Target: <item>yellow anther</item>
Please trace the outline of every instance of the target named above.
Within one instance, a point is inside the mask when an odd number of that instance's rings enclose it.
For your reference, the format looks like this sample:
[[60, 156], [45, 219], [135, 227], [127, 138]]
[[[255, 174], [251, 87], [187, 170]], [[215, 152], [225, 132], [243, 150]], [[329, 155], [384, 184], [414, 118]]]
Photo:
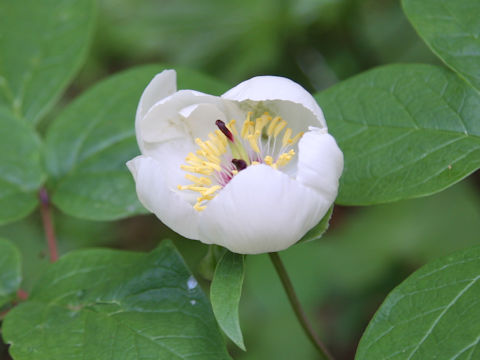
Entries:
[[[195, 141], [195, 143], [199, 146], [202, 151], [203, 149], [203, 155], [205, 156], [211, 153], [211, 151], [206, 143], [201, 140], [200, 138], [196, 138]], [[198, 150], [197, 153], [198, 155]]]
[[271, 118], [267, 113], [263, 115], [262, 116], [262, 117], [257, 118], [255, 124], [255, 133], [259, 132], [261, 134], [262, 131], [265, 126]]
[[274, 137], [277, 137], [282, 130], [284, 129], [287, 124], [287, 122], [283, 120], [280, 120], [280, 121], [276, 127], [275, 128], [274, 133]]
[[219, 150], [212, 141], [209, 140], [205, 142], [205, 144], [210, 151], [210, 153], [216, 156], [220, 156], [221, 154]]
[[189, 174], [185, 174], [185, 178], [189, 180], [198, 185], [204, 185], [208, 186], [211, 185], [212, 181], [209, 178], [205, 177], [197, 177], [193, 175]]
[[215, 133], [211, 133], [209, 134], [210, 142], [218, 149], [219, 155], [217, 156], [219, 156], [225, 152], [225, 146], [223, 142], [219, 139], [217, 134]]
[[238, 170], [233, 170], [231, 171], [232, 175], [237, 175], [238, 174]]
[[205, 208], [206, 210], [206, 206], [201, 206], [200, 203], [197, 202], [193, 207], [196, 211], [200, 211], [199, 212], [204, 210]]
[[251, 147], [256, 153], [260, 153], [260, 149], [259, 149], [257, 141], [257, 137], [254, 135], [249, 135], [248, 134], [247, 139]]
[[271, 137], [277, 124], [281, 119], [278, 115], [277, 117], [273, 118], [269, 125], [267, 131], [267, 135]]
[[197, 164], [196, 163], [200, 164], [202, 160], [195, 154], [191, 152], [187, 155], [187, 156], [185, 160], [189, 163], [191, 164], [193, 163]]
[[254, 123], [250, 120], [252, 113], [253, 112], [248, 112], [247, 117], [242, 126], [241, 134], [242, 138], [246, 138], [250, 133], [250, 129], [253, 127]]
[[210, 168], [217, 171], [221, 171], [221, 167], [217, 164], [213, 162], [209, 162], [205, 161], [201, 164], [206, 168]]
[[291, 128], [287, 128], [285, 131], [282, 142], [283, 147], [284, 147], [291, 143], [291, 139], [290, 138], [292, 134], [292, 130]]
[[292, 150], [287, 153], [284, 153], [279, 156], [277, 162], [276, 160], [276, 164], [279, 168], [288, 164], [295, 154], [296, 153]]
[[292, 145], [298, 142], [301, 137], [303, 136], [304, 132], [302, 132], [298, 133], [292, 140], [291, 138], [291, 145]]
[[213, 171], [213, 169], [211, 168], [199, 167], [195, 167], [183, 165], [181, 165], [181, 169], [189, 172], [202, 174], [203, 175], [211, 175]]
[[258, 165], [261, 163], [257, 161], [252, 161], [251, 165]]
[[203, 196], [208, 196], [221, 189], [223, 187], [219, 185], [215, 185], [205, 189], [202, 193]]
[[270, 167], [273, 163], [273, 158], [271, 156], [267, 155], [268, 156], [265, 156], [264, 160], [265, 164], [269, 165]]
[[239, 135], [235, 125], [237, 120], [233, 119], [227, 124], [227, 127], [231, 132], [233, 134], [234, 138], [239, 138]]
[[211, 200], [215, 197], [213, 196], [210, 195], [206, 196], [202, 196], [197, 198], [197, 203], [201, 203], [203, 201], [207, 200]]
[[209, 188], [206, 188], [202, 186], [196, 186], [193, 184], [189, 184], [191, 185], [179, 185], [176, 187], [180, 190], [189, 190], [198, 192], [202, 193], [203, 192]]
[[219, 141], [226, 147], [227, 145], [227, 141], [228, 141], [226, 136], [218, 129], [214, 131]]

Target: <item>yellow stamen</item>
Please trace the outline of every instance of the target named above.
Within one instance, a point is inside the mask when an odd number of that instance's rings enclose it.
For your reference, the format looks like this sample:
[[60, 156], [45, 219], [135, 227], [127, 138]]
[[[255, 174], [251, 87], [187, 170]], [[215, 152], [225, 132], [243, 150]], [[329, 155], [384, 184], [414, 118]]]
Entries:
[[219, 155], [220, 157], [220, 152], [218, 148], [216, 147], [212, 141], [209, 140], [205, 142], [206, 145], [209, 149], [211, 154], [212, 154], [218, 157]]
[[250, 131], [250, 129], [253, 125], [253, 123], [250, 119], [252, 114], [252, 112], [248, 112], [247, 117], [242, 126], [241, 134], [242, 138], [246, 138]]
[[186, 174], [185, 177], [187, 179], [198, 185], [207, 185], [207, 186], [211, 185], [212, 181], [209, 178], [205, 177], [197, 177], [193, 175], [189, 174]]
[[217, 164], [213, 162], [209, 162], [205, 161], [201, 164], [205, 167], [208, 168], [212, 168], [212, 169], [217, 171], [221, 171], [221, 167]]
[[247, 139], [251, 147], [256, 153], [260, 153], [260, 149], [259, 149], [257, 141], [257, 137], [254, 135], [249, 135], [248, 134]]
[[223, 187], [219, 185], [215, 185], [208, 188], [201, 194], [204, 196], [208, 196], [221, 189]]
[[267, 112], [260, 117], [256, 119], [255, 128], [255, 133], [259, 132], [261, 134], [263, 129], [266, 125], [271, 119], [270, 115]]
[[272, 136], [274, 130], [277, 124], [281, 119], [278, 115], [277, 117], [273, 118], [269, 125], [267, 130], [267, 134], [268, 136]]
[[302, 132], [298, 133], [292, 140], [291, 138], [291, 145], [292, 145], [298, 142], [301, 137], [303, 136], [304, 132]]
[[213, 169], [209, 168], [193, 166], [183, 165], [180, 166], [181, 169], [189, 172], [202, 174], [205, 175], [211, 175], [211, 174], [213, 171]]
[[205, 208], [206, 210], [206, 206], [201, 206], [200, 203], [197, 202], [193, 207], [196, 211], [200, 211], [199, 212], [204, 210]]
[[211, 200], [215, 197], [211, 195], [206, 195], [208, 196], [202, 196], [197, 198], [197, 203], [199, 203], [206, 200]]
[[214, 131], [216, 135], [218, 140], [226, 147], [228, 143], [228, 141], [225, 135], [218, 129]]
[[233, 119], [227, 124], [227, 128], [230, 130], [234, 137], [234, 139], [237, 138], [239, 138], [238, 132], [235, 125], [237, 120]]
[[258, 165], [261, 163], [257, 161], [252, 161], [252, 165]]
[[201, 193], [205, 191], [206, 188], [202, 186], [196, 186], [193, 184], [189, 184], [191, 185], [179, 185], [176, 187], [180, 190], [189, 190], [199, 192]]
[[272, 157], [268, 155], [269, 156], [265, 156], [264, 161], [267, 165], [271, 166], [273, 163], [273, 159]]
[[287, 124], [287, 122], [283, 120], [280, 120], [280, 121], [276, 127], [275, 128], [274, 133], [274, 137], [277, 137], [282, 130], [284, 129]]
[[209, 136], [210, 140], [215, 146], [218, 150], [220, 154], [217, 156], [219, 156], [224, 153], [226, 149], [225, 148], [226, 146], [218, 136], [216, 133], [211, 133], [207, 136]]
[[275, 164], [276, 165], [279, 167], [282, 167], [288, 164], [291, 160], [295, 154], [295, 152], [292, 148], [288, 153], [282, 153], [278, 158]]
[[283, 147], [288, 146], [286, 145], [290, 144], [291, 140], [290, 138], [292, 133], [292, 129], [291, 128], [287, 128], [285, 131], [282, 142]]

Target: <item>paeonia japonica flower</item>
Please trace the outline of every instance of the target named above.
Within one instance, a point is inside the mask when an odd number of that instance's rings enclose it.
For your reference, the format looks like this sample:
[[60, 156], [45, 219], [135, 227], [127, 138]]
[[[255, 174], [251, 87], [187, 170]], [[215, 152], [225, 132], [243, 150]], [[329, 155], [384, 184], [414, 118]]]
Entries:
[[328, 134], [327, 127], [322, 111], [312, 96], [299, 85], [286, 78], [270, 76], [259, 76], [243, 82], [219, 97], [191, 90], [176, 90], [176, 72], [167, 69], [156, 76], [146, 88], [140, 100], [136, 116], [136, 131], [137, 139], [142, 155], [126, 163], [135, 178], [137, 194], [142, 204], [168, 226], [185, 237], [223, 246], [236, 253], [253, 254], [283, 250], [295, 243], [322, 219], [336, 198], [339, 178], [343, 169], [343, 155], [332, 136]]

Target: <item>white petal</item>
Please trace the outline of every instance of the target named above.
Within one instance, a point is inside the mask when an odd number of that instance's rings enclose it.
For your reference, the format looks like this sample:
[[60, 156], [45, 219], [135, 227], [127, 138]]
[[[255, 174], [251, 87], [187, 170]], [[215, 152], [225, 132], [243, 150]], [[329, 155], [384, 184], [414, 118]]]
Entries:
[[283, 250], [296, 242], [311, 228], [318, 223], [330, 207], [331, 203], [322, 198], [318, 192], [297, 182], [285, 174], [265, 165], [255, 165], [243, 170], [228, 183], [213, 200], [209, 201], [205, 210], [201, 213], [199, 225], [200, 229], [200, 239], [205, 242], [209, 242], [223, 246], [234, 252], [248, 254], [253, 254]]
[[199, 213], [193, 209], [192, 205], [184, 200], [169, 183], [168, 178], [169, 173], [162, 163], [150, 157], [144, 156], [139, 156], [126, 163], [135, 179], [137, 194], [140, 201], [148, 210], [152, 212], [166, 225], [181, 235], [188, 238], [194, 239], [198, 239], [198, 229]]
[[[317, 123], [310, 124], [313, 126], [327, 127], [323, 113], [316, 101], [309, 92], [306, 91], [303, 87], [289, 79], [281, 77], [271, 76], [258, 76], [243, 82], [233, 88], [222, 95], [222, 98], [231, 100], [240, 101], [250, 100], [259, 102], [280, 100], [301, 105], [312, 113], [316, 119]], [[288, 121], [287, 115], [280, 113], [279, 115], [283, 117]]]
[[147, 86], [142, 95], [140, 99], [138, 107], [137, 106], [136, 121], [137, 121], [144, 116], [153, 105], [162, 99], [167, 97], [171, 95], [176, 92], [176, 72], [173, 70], [165, 70], [155, 76]]
[[311, 128], [307, 133], [305, 133], [299, 143], [299, 149], [296, 180], [303, 184], [320, 192], [327, 201], [333, 202], [337, 195], [339, 179], [342, 173], [344, 161], [342, 152], [333, 137], [322, 129]]
[[[157, 144], [175, 140], [189, 138], [192, 143], [195, 137], [203, 137], [215, 129], [215, 121], [219, 118], [225, 118], [221, 110], [222, 106], [222, 100], [218, 97], [213, 96], [190, 90], [182, 90], [158, 102], [149, 110], [145, 116], [136, 123], [137, 140], [141, 149], [144, 154], [148, 153], [149, 144]], [[199, 134], [194, 131], [198, 130]]]

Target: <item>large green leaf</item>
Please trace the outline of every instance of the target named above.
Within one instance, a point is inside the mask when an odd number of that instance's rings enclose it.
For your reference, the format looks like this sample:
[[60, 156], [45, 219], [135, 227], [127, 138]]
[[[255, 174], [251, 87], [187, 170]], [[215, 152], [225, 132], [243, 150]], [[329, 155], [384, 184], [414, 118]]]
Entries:
[[227, 336], [237, 345], [242, 349], [245, 350], [239, 319], [239, 304], [241, 296], [245, 270], [244, 263], [244, 255], [234, 253], [227, 251], [220, 260], [215, 271], [210, 291], [210, 298], [215, 316], [220, 326]]
[[480, 91], [480, 2], [469, 0], [402, 0], [403, 8], [408, 18], [418, 33], [432, 50], [437, 55], [449, 66]]
[[434, 359], [476, 359], [480, 357], [480, 308], [478, 304], [480, 293], [480, 247], [475, 247], [432, 262], [413, 274], [403, 283], [392, 291], [375, 315], [361, 339], [355, 360], [370, 359], [419, 359], [423, 360]]
[[44, 179], [44, 175], [41, 162], [41, 143], [39, 138], [31, 128], [26, 124], [17, 120], [8, 109], [0, 106], [0, 224], [16, 220], [25, 216], [33, 210], [37, 204], [36, 191], [41, 185]]
[[319, 94], [317, 98], [324, 112], [331, 132], [337, 140], [345, 155], [345, 167], [341, 182], [338, 203], [359, 205], [379, 203], [432, 194], [452, 185], [480, 167], [480, 97], [477, 92], [448, 70], [429, 65], [393, 65], [375, 69], [343, 82]]
[[10, 108], [16, 117], [24, 118], [33, 123], [39, 120], [54, 103], [80, 67], [86, 55], [94, 24], [94, 0], [6, 0], [0, 2], [0, 104]]
[[20, 285], [21, 279], [21, 274], [20, 253], [11, 243], [4, 239], [0, 239], [0, 308], [14, 296]]
[[172, 245], [168, 242], [149, 254], [133, 253], [110, 250], [88, 250], [73, 252], [63, 257], [46, 272], [33, 291], [28, 301], [18, 306], [8, 314], [4, 321], [3, 336], [6, 342], [11, 344], [10, 351], [15, 360], [114, 359], [118, 360], [135, 359], [203, 359], [208, 360], [229, 358], [221, 335], [214, 319], [208, 300]]
[[[143, 208], [137, 199], [133, 180], [125, 165], [127, 161], [139, 154], [135, 136], [135, 111], [141, 94], [153, 76], [165, 68], [159, 65], [150, 65], [136, 68], [114, 76], [100, 83], [88, 91], [67, 107], [51, 126], [47, 134], [46, 147], [47, 168], [54, 180], [53, 201], [62, 211], [77, 217], [96, 220], [110, 220], [144, 212]], [[203, 91], [220, 92], [224, 89], [223, 85], [203, 75], [188, 70], [180, 70], [178, 74], [179, 87], [197, 89]]]

